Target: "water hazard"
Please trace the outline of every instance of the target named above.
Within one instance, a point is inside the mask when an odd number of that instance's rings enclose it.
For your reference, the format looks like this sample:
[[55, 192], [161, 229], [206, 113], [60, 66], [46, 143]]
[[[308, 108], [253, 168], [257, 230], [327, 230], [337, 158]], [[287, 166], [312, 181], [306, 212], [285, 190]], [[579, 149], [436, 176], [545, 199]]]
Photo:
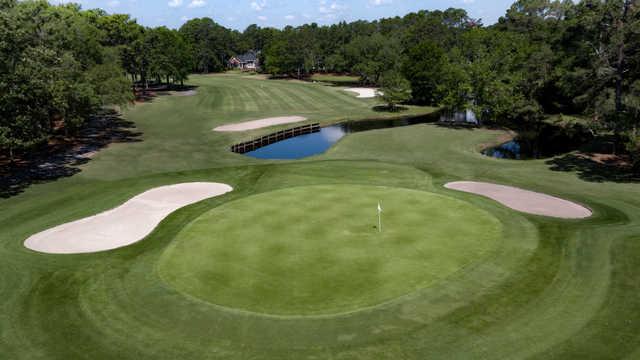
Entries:
[[432, 123], [441, 120], [441, 115], [437, 113], [424, 116], [410, 118], [390, 120], [371, 120], [347, 122], [321, 128], [319, 132], [312, 133], [293, 137], [264, 146], [252, 151], [245, 153], [245, 155], [261, 159], [293, 160], [300, 159], [324, 153], [342, 138], [351, 133], [390, 128], [407, 126], [425, 123]]

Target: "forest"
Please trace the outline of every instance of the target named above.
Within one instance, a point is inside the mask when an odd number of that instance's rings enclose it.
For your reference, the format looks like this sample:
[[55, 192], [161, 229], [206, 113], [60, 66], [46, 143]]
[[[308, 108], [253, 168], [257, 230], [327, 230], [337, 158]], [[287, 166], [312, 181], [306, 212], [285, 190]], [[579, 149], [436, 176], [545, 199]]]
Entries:
[[267, 28], [251, 25], [241, 32], [223, 27], [210, 18], [191, 19], [178, 29], [144, 27], [128, 15], [107, 13], [101, 10], [84, 10], [77, 4], [52, 5], [44, 1], [0, 0], [0, 152], [10, 160], [45, 143], [54, 135], [73, 136], [89, 119], [106, 106], [132, 104], [136, 90], [162, 83], [177, 87], [184, 85], [190, 73], [223, 72], [232, 56], [251, 50], [259, 51], [264, 72], [279, 77], [307, 78], [314, 73], [356, 74], [362, 84], [383, 87], [390, 103], [408, 103], [437, 106], [453, 111], [471, 109], [487, 124], [519, 128], [536, 127], [551, 114], [570, 114], [584, 118], [591, 132], [612, 135], [619, 146], [615, 150], [629, 154], [634, 168], [640, 171], [640, 0], [585, 0], [581, 1], [517, 0], [496, 24], [485, 26], [480, 19], [471, 18], [464, 10], [422, 11], [399, 17], [322, 26], [314, 23], [297, 27]]

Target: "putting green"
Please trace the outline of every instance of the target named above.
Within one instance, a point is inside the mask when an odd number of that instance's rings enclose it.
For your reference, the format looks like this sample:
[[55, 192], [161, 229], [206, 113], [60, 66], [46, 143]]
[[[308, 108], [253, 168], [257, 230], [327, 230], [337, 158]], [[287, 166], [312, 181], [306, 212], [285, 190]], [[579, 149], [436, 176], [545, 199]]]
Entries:
[[[159, 263], [159, 271], [162, 278], [175, 289], [208, 302], [229, 308], [273, 315], [325, 315], [352, 311], [377, 305], [429, 286], [471, 264], [479, 261], [498, 244], [502, 235], [502, 223], [491, 214], [463, 201], [427, 192], [396, 188], [348, 185], [332, 185], [291, 188], [261, 194], [234, 201], [208, 211], [182, 230], [174, 244], [166, 250]], [[377, 201], [383, 204], [383, 232], [377, 230]]]

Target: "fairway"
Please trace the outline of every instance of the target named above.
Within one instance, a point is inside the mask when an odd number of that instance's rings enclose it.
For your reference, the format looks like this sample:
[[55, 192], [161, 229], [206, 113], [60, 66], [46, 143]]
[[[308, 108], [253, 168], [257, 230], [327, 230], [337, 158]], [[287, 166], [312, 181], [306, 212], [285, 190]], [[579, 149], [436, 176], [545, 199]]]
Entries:
[[[163, 255], [159, 271], [167, 282], [179, 290], [215, 304], [230, 308], [276, 315], [311, 315], [347, 312], [389, 301], [437, 282], [475, 262], [479, 262], [497, 245], [502, 234], [502, 224], [488, 213], [462, 201], [421, 191], [381, 187], [337, 185], [302, 187], [265, 193], [228, 203], [202, 215], [178, 234], [175, 244]], [[384, 204], [383, 231], [378, 232], [376, 210], [378, 200]]]
[[[262, 359], [271, 360], [332, 359], [343, 360], [516, 359], [635, 359], [640, 353], [640, 186], [633, 182], [595, 180], [579, 169], [556, 169], [552, 159], [524, 161], [499, 160], [480, 155], [481, 148], [501, 142], [508, 133], [503, 130], [455, 128], [426, 124], [349, 133], [325, 153], [298, 161], [260, 160], [230, 152], [231, 145], [298, 124], [236, 132], [211, 131], [221, 125], [296, 114], [322, 126], [346, 120], [376, 119], [432, 113], [434, 108], [411, 106], [400, 114], [375, 111], [378, 99], [361, 99], [337, 87], [295, 81], [246, 79], [243, 74], [193, 75], [188, 84], [198, 86], [193, 96], [162, 96], [124, 110], [124, 118], [134, 123], [141, 141], [113, 144], [100, 151], [73, 176], [29, 186], [23, 193], [0, 201], [0, 359]], [[25, 248], [24, 242], [32, 235], [113, 209], [154, 188], [193, 182], [228, 184], [233, 191], [199, 200], [165, 215], [146, 237], [127, 246], [99, 253], [66, 255], [44, 254]], [[489, 198], [445, 188], [445, 183], [471, 181], [512, 186], [583, 205], [594, 213], [585, 219], [562, 219], [519, 212]], [[377, 227], [377, 202], [382, 202], [382, 233]]]

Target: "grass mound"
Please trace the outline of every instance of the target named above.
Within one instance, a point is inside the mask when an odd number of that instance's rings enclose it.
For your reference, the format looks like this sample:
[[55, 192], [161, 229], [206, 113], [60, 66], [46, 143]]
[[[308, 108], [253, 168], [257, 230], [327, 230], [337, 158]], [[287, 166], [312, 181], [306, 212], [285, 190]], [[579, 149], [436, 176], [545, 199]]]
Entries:
[[[255, 312], [282, 315], [312, 315], [345, 312], [375, 305], [428, 286], [472, 263], [482, 260], [484, 254], [496, 245], [502, 234], [502, 225], [494, 216], [465, 202], [431, 193], [405, 189], [369, 186], [334, 185], [300, 187], [269, 192], [228, 203], [205, 213], [182, 231], [175, 246], [169, 248], [161, 260], [160, 269], [162, 276], [177, 289], [215, 304]], [[383, 232], [377, 230], [377, 203], [380, 199], [383, 204]]]

